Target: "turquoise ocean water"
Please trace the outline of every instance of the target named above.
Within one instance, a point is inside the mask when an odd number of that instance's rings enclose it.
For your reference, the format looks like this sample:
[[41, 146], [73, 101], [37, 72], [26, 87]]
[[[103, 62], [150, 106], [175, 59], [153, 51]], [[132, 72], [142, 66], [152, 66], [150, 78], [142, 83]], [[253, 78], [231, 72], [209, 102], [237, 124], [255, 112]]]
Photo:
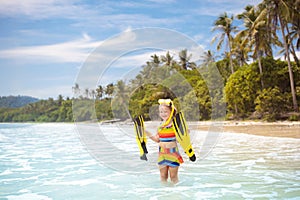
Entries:
[[[300, 199], [300, 139], [294, 139], [256, 136], [244, 134], [222, 133], [219, 138], [218, 143], [204, 159], [198, 159], [196, 163], [189, 162], [187, 157], [183, 155], [185, 161], [180, 168], [179, 173], [180, 183], [176, 185], [168, 184], [163, 186], [160, 182], [158, 170], [155, 161], [157, 146], [149, 140], [149, 158], [149, 162], [139, 161], [135, 138], [123, 136], [120, 128], [110, 125], [102, 126], [101, 131], [106, 138], [105, 143], [109, 142], [122, 152], [122, 158], [116, 159], [118, 155], [111, 152], [115, 150], [102, 146], [97, 147], [97, 141], [93, 148], [98, 149], [98, 154], [97, 158], [90, 152], [90, 148], [82, 144], [82, 139], [77, 127], [73, 124], [51, 124], [0, 124], [0, 199], [40, 200], [59, 200], [134, 199], [220, 199]], [[200, 136], [193, 141], [197, 153], [203, 132], [192, 132]], [[92, 138], [96, 131], [91, 129], [87, 132], [92, 133], [89, 137], [92, 142], [97, 140]], [[126, 154], [132, 159], [131, 163], [138, 164], [127, 164]], [[131, 132], [131, 127], [126, 128]]]

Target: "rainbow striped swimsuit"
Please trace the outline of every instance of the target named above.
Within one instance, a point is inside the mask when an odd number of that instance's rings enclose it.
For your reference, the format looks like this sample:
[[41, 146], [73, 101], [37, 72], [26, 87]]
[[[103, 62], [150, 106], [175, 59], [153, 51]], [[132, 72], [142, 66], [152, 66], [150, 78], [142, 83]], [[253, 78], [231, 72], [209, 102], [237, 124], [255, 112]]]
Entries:
[[[181, 166], [179, 165], [184, 162], [180, 154], [179, 153], [178, 147], [170, 148], [165, 148], [159, 147], [159, 151], [158, 164], [161, 165], [165, 165], [173, 167]], [[175, 129], [174, 128], [172, 124], [171, 125], [164, 127], [159, 127], [158, 130], [159, 138], [161, 142], [167, 142], [176, 141]]]

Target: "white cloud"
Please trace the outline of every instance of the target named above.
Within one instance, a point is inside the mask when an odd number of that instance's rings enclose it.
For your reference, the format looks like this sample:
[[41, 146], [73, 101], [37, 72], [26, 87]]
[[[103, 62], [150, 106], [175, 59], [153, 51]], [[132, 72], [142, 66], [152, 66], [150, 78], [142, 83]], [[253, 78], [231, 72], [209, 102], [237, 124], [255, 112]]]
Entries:
[[89, 52], [101, 44], [101, 41], [93, 41], [88, 34], [84, 33], [82, 38], [76, 40], [60, 43], [48, 45], [30, 46], [22, 47], [18, 47], [13, 49], [9, 49], [0, 51], [0, 58], [7, 59], [20, 59], [33, 61], [36, 60], [40, 60], [52, 63], [61, 62], [83, 62], [87, 57]]
[[206, 38], [205, 37], [203, 34], [197, 34], [192, 37], [197, 41], [200, 41]]
[[79, 15], [77, 14], [86, 15], [87, 9], [82, 5], [76, 5], [76, 0], [49, 0], [45, 1], [35, 0], [16, 0], [10, 1], [4, 0], [0, 0], [0, 15], [12, 17], [21, 16], [26, 16], [35, 19], [43, 19], [52, 17], [75, 18]]
[[[202, 3], [198, 6], [190, 8], [189, 13], [190, 15], [195, 16], [203, 15], [216, 17], [225, 12], [235, 15], [241, 13], [247, 5], [256, 5], [262, 1], [260, 0], [242, 0], [244, 1], [238, 0], [208, 0], [202, 1], [204, 0], [198, 0]], [[176, 11], [181, 12], [178, 8]], [[206, 6], [201, 6], [201, 5], [205, 5]]]
[[158, 4], [162, 5], [160, 4], [167, 4], [176, 3], [176, 0], [162, 0], [164, 1], [160, 0], [147, 0], [152, 3]]
[[[275, 59], [280, 59], [281, 61], [285, 61], [288, 59], [284, 58], [286, 57], [282, 55], [280, 56], [275, 56]], [[290, 61], [295, 61], [294, 58], [292, 54], [290, 54]], [[296, 55], [299, 59], [300, 55], [300, 51], [297, 51], [296, 54]]]
[[[45, 1], [37, 0], [16, 0], [10, 1], [4, 0], [0, 0], [0, 16], [6, 16], [15, 18], [24, 16], [30, 19], [38, 20], [58, 18], [69, 19], [73, 19], [73, 26], [87, 27], [116, 28], [123, 31], [128, 26], [140, 27], [145, 25], [152, 26], [167, 25], [171, 23], [176, 23], [178, 19], [167, 19], [169, 16], [157, 18], [152, 17], [143, 13], [142, 9], [151, 6], [157, 6], [157, 4], [146, 2], [138, 2], [134, 1], [122, 2], [117, 3], [108, 1], [100, 2], [94, 6], [86, 2], [77, 0], [49, 0]], [[141, 10], [139, 12], [131, 13], [127, 13], [124, 10], [133, 8]]]

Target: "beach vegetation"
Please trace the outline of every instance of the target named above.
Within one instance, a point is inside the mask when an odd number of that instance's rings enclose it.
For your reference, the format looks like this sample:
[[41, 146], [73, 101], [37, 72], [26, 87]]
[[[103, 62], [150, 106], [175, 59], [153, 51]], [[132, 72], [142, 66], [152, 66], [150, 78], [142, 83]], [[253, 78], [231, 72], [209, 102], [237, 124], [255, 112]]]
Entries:
[[[300, 41], [299, 27], [300, 27], [299, 1], [287, 0], [263, 0], [257, 5], [247, 5], [243, 12], [235, 16], [222, 13], [213, 23], [212, 33], [216, 34], [212, 39], [213, 49], [205, 50], [200, 63], [194, 61], [194, 55], [186, 49], [176, 52], [167, 51], [159, 56], [157, 52], [146, 59], [139, 73], [134, 78], [125, 81], [121, 80], [105, 85], [100, 85], [95, 88], [82, 88], [77, 82], [72, 88], [74, 95], [72, 99], [59, 95], [57, 99], [50, 98], [27, 104], [19, 108], [0, 108], [0, 122], [22, 122], [26, 121], [41, 122], [100, 121], [113, 119], [126, 120], [142, 114], [146, 120], [155, 118], [153, 110], [157, 108], [157, 98], [172, 98], [178, 109], [188, 114], [188, 120], [207, 120], [220, 117], [224, 114], [221, 110], [225, 104], [226, 119], [259, 119], [271, 121], [280, 120], [300, 120], [299, 114], [300, 92], [300, 65], [299, 61]], [[225, 87], [215, 87], [221, 85]]]

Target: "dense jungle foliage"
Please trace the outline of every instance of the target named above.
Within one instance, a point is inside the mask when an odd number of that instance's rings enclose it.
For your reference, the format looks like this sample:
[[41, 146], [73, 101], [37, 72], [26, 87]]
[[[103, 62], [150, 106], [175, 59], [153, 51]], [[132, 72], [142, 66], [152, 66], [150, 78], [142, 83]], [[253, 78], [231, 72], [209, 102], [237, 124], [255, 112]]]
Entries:
[[[271, 58], [263, 58], [262, 63], [265, 72], [262, 78], [259, 74], [258, 62], [255, 62], [238, 68], [230, 77], [220, 76], [224, 88], [219, 88], [209, 89], [208, 84], [214, 85], [218, 80], [209, 80], [208, 76], [216, 73], [208, 70], [211, 66], [212, 69], [219, 69], [229, 61], [227, 60], [222, 60], [211, 65], [201, 66], [208, 69], [203, 70], [199, 67], [183, 69], [181, 65], [174, 61], [171, 67], [164, 64], [157, 65], [150, 70], [146, 64], [141, 72], [135, 79], [126, 84], [121, 80], [114, 85], [100, 86], [93, 92], [84, 89], [81, 93], [78, 85], [73, 88], [81, 95], [75, 99], [63, 98], [60, 94], [56, 101], [51, 98], [32, 103], [20, 108], [0, 108], [0, 121], [5, 122], [63, 122], [100, 120], [98, 121], [108, 120], [116, 118], [123, 120], [129, 119], [129, 114], [132, 116], [143, 114], [146, 119], [157, 119], [157, 100], [160, 98], [172, 98], [179, 110], [184, 112], [189, 120], [210, 120], [212, 117], [212, 104], [217, 105], [226, 103], [226, 119], [238, 119], [299, 120], [299, 114], [293, 111], [293, 107], [291, 93], [289, 83], [289, 76], [287, 66], [287, 62], [283, 61], [275, 60]], [[297, 94], [297, 99], [300, 99], [300, 68], [293, 62], [293, 71]], [[264, 81], [264, 88], [261, 87], [261, 77]], [[156, 55], [152, 58], [159, 58]]]
[[[121, 80], [117, 82], [95, 88], [82, 88], [77, 84], [72, 88], [76, 97], [64, 99], [60, 94], [57, 100], [51, 98], [27, 105], [20, 108], [0, 108], [0, 122], [20, 122], [27, 121], [48, 122], [99, 121], [114, 119], [126, 120], [141, 114], [147, 119], [157, 119], [157, 99], [162, 98], [169, 98], [173, 99], [178, 109], [183, 111], [189, 120], [232, 119], [298, 120], [300, 120], [299, 108], [300, 98], [300, 63], [298, 58], [300, 47], [300, 0], [264, 0], [259, 4], [255, 6], [248, 5], [243, 12], [235, 16], [229, 16], [226, 12], [220, 15], [214, 22], [212, 32], [217, 34], [212, 39], [212, 43], [216, 44], [216, 49], [222, 57], [216, 56], [213, 51], [207, 50], [201, 59], [200, 63], [193, 62], [193, 55], [185, 49], [172, 55], [168, 52], [163, 55], [153, 55], [146, 61], [139, 74], [132, 80], [125, 82]], [[235, 26], [235, 20], [243, 21], [243, 26], [239, 27]], [[285, 61], [275, 59], [279, 54]]]
[[39, 99], [28, 96], [15, 96], [9, 95], [11, 96], [0, 96], [0, 107], [5, 108], [15, 108], [22, 107], [30, 103], [33, 103], [39, 101]]

